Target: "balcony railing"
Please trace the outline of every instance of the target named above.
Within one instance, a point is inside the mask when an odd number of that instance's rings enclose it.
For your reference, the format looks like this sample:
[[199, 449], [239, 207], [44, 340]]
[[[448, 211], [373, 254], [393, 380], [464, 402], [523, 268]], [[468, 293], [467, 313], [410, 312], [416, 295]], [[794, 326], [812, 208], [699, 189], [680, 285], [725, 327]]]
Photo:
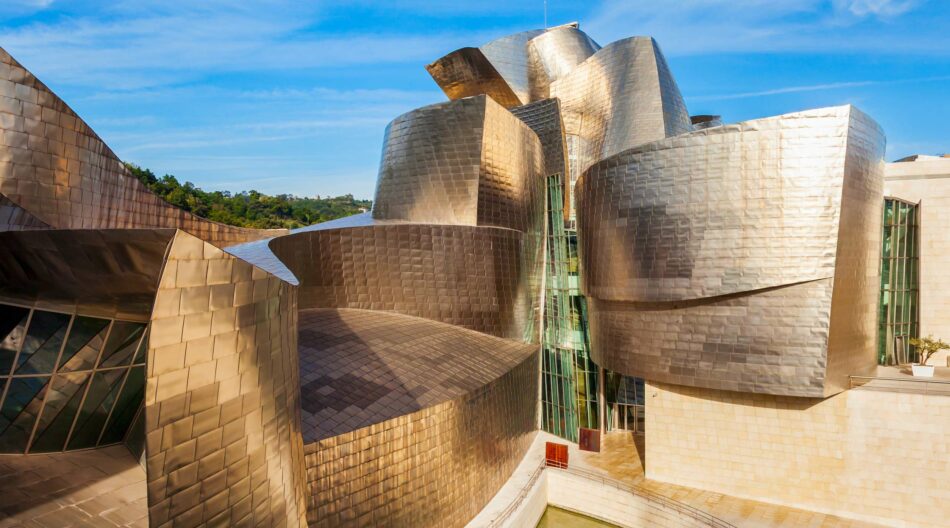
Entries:
[[921, 394], [937, 394], [950, 396], [950, 380], [939, 378], [907, 377], [857, 376], [850, 376], [850, 388], [861, 388], [865, 390], [872, 390], [892, 392], [903, 392]]
[[619, 480], [606, 477], [596, 472], [574, 467], [560, 468], [546, 465], [544, 461], [533, 471], [528, 481], [511, 504], [489, 523], [490, 528], [500, 527], [522, 504], [542, 474], [544, 470], [558, 471], [573, 475], [623, 491], [644, 499], [655, 506], [659, 506], [676, 512], [698, 521], [709, 527], [716, 528], [737, 528], [736, 526], [709, 513], [655, 492], [649, 491]]

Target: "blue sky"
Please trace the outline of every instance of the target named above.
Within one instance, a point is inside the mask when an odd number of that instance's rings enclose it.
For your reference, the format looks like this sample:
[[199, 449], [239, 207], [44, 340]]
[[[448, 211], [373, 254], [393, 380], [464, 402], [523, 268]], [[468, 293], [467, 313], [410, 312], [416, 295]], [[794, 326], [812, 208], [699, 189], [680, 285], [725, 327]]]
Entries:
[[[62, 97], [125, 159], [209, 189], [312, 195], [352, 194], [372, 198], [384, 127], [391, 119], [410, 109], [446, 99], [424, 70], [425, 64], [461, 46], [478, 46], [497, 36], [543, 26], [543, 1], [480, 0], [433, 2], [419, 0], [217, 1], [144, 0], [3, 0], [0, 4], [0, 44]], [[729, 122], [817, 107], [853, 103], [876, 118], [888, 134], [888, 160], [911, 154], [950, 152], [950, 0], [617, 0], [575, 2], [548, 0], [550, 25], [576, 20], [601, 45], [626, 36], [651, 35], [659, 41], [692, 114], [717, 113]]]

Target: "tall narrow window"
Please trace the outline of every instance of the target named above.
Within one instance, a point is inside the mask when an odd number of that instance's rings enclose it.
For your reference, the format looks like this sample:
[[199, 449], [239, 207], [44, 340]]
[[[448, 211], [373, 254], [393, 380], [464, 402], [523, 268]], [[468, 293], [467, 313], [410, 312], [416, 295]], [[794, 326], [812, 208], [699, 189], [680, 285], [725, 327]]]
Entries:
[[880, 364], [890, 365], [910, 363], [918, 359], [916, 351], [909, 341], [919, 335], [919, 247], [919, 205], [894, 198], [884, 198], [881, 273], [881, 282], [878, 329], [878, 360]]

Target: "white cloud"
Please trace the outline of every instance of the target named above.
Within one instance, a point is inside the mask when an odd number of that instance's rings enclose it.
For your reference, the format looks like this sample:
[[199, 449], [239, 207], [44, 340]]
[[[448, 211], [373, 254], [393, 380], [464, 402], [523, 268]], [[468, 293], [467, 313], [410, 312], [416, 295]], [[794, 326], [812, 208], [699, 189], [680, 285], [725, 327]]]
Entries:
[[870, 15], [881, 17], [891, 17], [900, 15], [909, 11], [917, 6], [918, 2], [914, 0], [835, 0], [835, 7], [840, 10], [846, 10], [852, 14], [859, 17], [864, 17]]
[[840, 53], [858, 52], [950, 55], [950, 34], [938, 18], [921, 21], [903, 21], [922, 3], [918, 0], [808, 0], [685, 0], [675, 2], [607, 0], [594, 13], [583, 27], [603, 44], [633, 34], [655, 36], [667, 55], [778, 52]]
[[908, 84], [933, 82], [950, 81], [950, 76], [934, 76], [903, 79], [853, 81], [786, 87], [757, 91], [729, 94], [692, 96], [687, 99], [691, 101], [710, 101], [740, 99], [778, 95], [803, 92], [835, 90], [840, 89], [882, 85]]

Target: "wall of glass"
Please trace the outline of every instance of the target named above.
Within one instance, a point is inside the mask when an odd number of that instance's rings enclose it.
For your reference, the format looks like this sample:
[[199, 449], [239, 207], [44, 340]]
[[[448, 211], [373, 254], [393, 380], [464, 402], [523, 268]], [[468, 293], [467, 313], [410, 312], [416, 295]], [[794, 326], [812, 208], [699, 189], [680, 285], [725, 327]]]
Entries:
[[578, 285], [577, 230], [567, 229], [564, 217], [564, 199], [560, 174], [548, 178], [547, 195], [547, 241], [545, 261], [545, 281], [542, 349], [542, 429], [572, 441], [577, 441], [579, 427], [598, 428], [597, 385], [597, 367], [589, 358], [589, 337], [587, 331], [586, 301], [579, 291]]
[[878, 360], [880, 364], [890, 365], [910, 363], [918, 359], [916, 351], [909, 341], [919, 335], [919, 205], [894, 198], [885, 198], [883, 213], [883, 238], [881, 268], [881, 285], [878, 328]]
[[0, 453], [37, 453], [89, 448], [122, 442], [141, 409], [145, 388], [146, 324], [62, 313], [0, 303]]
[[643, 379], [627, 376], [607, 370], [605, 377], [605, 399], [607, 403], [606, 414], [606, 427], [607, 431], [616, 430], [623, 430], [641, 433], [645, 431], [645, 384]]

